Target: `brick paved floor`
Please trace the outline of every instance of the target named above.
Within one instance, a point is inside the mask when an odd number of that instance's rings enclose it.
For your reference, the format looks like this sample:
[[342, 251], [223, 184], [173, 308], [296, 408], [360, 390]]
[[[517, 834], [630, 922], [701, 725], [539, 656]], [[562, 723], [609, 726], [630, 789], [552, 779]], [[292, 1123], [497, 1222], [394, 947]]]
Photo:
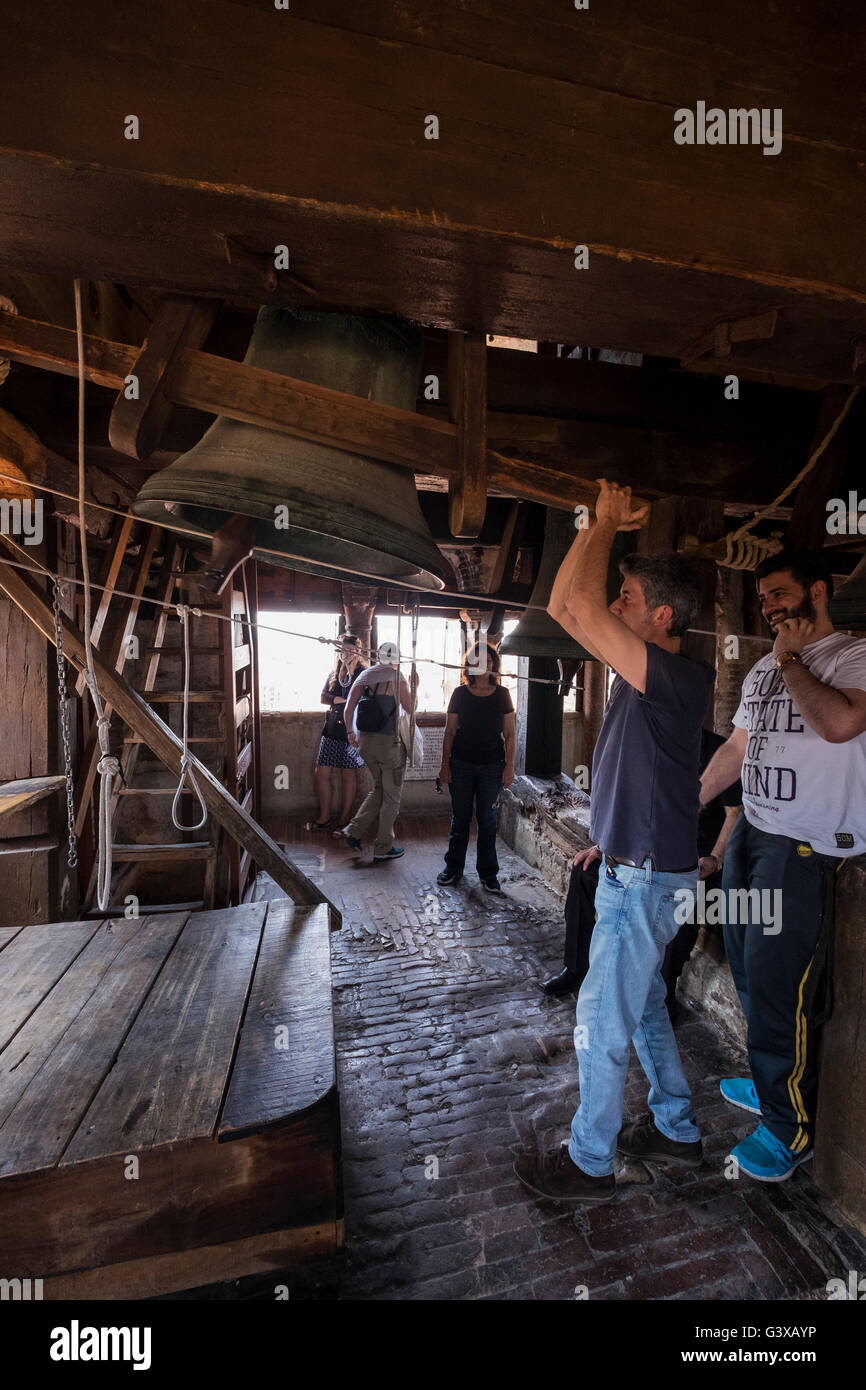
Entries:
[[[618, 1198], [608, 1206], [572, 1213], [532, 1199], [513, 1177], [512, 1160], [523, 1147], [565, 1138], [577, 1098], [577, 1070], [572, 1049], [574, 1000], [549, 1001], [536, 983], [561, 966], [563, 906], [533, 868], [501, 847], [503, 899], [486, 896], [472, 871], [455, 890], [437, 887], [447, 822], [404, 820], [399, 828], [406, 858], [386, 864], [364, 863], [328, 838], [286, 823], [269, 826], [308, 875], [323, 886], [345, 915], [343, 930], [332, 935], [333, 983], [344, 1145], [347, 1257], [339, 1287], [343, 1299], [798, 1299], [826, 1297], [827, 1279], [866, 1269], [866, 1243], [816, 1190], [807, 1163], [780, 1186], [724, 1178], [721, 1162], [731, 1146], [753, 1128], [752, 1117], [727, 1105], [718, 1094], [722, 1075], [743, 1074], [744, 1056], [697, 1014], [685, 1010], [677, 1034], [707, 1155], [701, 1170], [678, 1173], [635, 1163], [618, 1169]], [[633, 1118], [646, 1110], [646, 1081], [633, 1056], [626, 1091], [626, 1110]], [[262, 875], [263, 891], [279, 893]]]

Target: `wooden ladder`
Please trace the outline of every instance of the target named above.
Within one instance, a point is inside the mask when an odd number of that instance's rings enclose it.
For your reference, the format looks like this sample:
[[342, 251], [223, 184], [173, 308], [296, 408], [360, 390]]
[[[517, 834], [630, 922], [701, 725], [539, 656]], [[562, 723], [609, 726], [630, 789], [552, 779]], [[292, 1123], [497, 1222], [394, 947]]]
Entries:
[[[189, 744], [248, 811], [253, 801], [255, 704], [255, 632], [242, 624], [249, 619], [249, 578], [241, 573], [216, 607], [196, 606], [237, 620], [234, 624], [190, 616]], [[127, 837], [113, 844], [113, 862], [120, 868], [111, 888], [115, 905], [137, 889], [144, 870], [163, 870], [171, 866], [204, 864], [200, 893], [187, 902], [139, 902], [136, 911], [199, 910], [240, 902], [253, 863], [210, 817], [202, 831], [184, 833], [168, 828], [169, 840], [145, 843]], [[148, 526], [140, 550], [124, 612], [120, 616], [110, 651], [117, 672], [123, 669], [146, 586], [162, 604], [171, 604], [187, 564], [188, 548], [174, 535]], [[178, 734], [181, 728], [183, 696], [182, 631], [168, 608], [159, 606], [146, 623], [139, 692]], [[116, 781], [111, 804], [115, 840], [126, 816], [146, 798], [162, 799], [156, 819], [175, 795], [176, 783], [165, 785], [166, 771], [159, 767], [160, 782], [155, 785], [153, 769], [139, 767], [142, 737], [126, 731], [119, 757], [123, 776]], [[95, 785], [98, 745], [91, 736], [86, 746], [79, 820], [84, 820]], [[115, 550], [128, 542], [129, 529], [121, 522], [105, 562], [113, 581], [120, 571]], [[198, 819], [198, 803], [187, 781], [181, 804], [190, 819]], [[94, 912], [96, 863], [92, 865], [85, 901], [86, 913]], [[204, 681], [196, 676], [202, 658], [219, 671], [215, 679]], [[158, 686], [157, 676], [170, 660], [176, 662], [170, 685]], [[200, 732], [201, 716], [210, 719], [205, 733]], [[108, 613], [100, 611], [99, 638]], [[177, 641], [165, 641], [170, 631]]]

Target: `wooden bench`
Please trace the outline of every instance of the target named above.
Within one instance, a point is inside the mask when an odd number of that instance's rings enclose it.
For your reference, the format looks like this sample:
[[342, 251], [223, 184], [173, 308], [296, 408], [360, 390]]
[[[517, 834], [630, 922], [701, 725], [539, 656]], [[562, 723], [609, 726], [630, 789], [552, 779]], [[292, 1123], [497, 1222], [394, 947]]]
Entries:
[[334, 1056], [328, 908], [278, 900], [195, 914], [182, 912], [0, 929], [0, 1234], [5, 1278], [42, 1278], [45, 1299], [146, 1297], [294, 1266], [301, 1258], [332, 1256], [342, 1245], [339, 1109]]

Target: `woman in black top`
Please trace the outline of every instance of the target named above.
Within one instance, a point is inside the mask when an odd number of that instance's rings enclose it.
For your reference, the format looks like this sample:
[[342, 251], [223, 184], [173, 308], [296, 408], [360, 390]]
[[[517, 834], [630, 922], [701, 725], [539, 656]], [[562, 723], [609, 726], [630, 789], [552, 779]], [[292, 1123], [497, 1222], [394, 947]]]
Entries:
[[342, 796], [342, 811], [338, 826], [349, 820], [357, 789], [357, 770], [363, 767], [364, 763], [359, 751], [348, 742], [342, 711], [354, 681], [367, 670], [361, 659], [360, 638], [350, 636], [342, 638], [340, 654], [336, 668], [326, 683], [321, 696], [322, 703], [331, 706], [323, 728], [317, 755], [314, 775], [319, 805], [319, 820], [307, 823], [308, 829], [325, 829], [329, 823], [331, 796], [331, 768], [341, 768]]
[[444, 870], [436, 878], [441, 885], [454, 884], [462, 877], [474, 809], [477, 825], [477, 872], [486, 890], [500, 894], [496, 848], [497, 817], [495, 807], [501, 788], [510, 786], [514, 776], [515, 738], [515, 715], [510, 693], [500, 685], [501, 658], [498, 649], [485, 643], [466, 652], [461, 669], [461, 685], [453, 691], [448, 708], [440, 779], [449, 784], [452, 806], [452, 820]]

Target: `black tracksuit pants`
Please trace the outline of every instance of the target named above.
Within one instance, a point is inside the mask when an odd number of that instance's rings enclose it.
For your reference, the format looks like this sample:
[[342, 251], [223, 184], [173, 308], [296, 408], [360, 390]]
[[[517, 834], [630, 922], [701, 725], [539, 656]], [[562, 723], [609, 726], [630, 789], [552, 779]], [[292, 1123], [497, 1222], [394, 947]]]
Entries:
[[744, 815], [739, 819], [727, 847], [723, 876], [728, 918], [732, 916], [730, 890], [745, 889], [779, 892], [781, 898], [764, 900], [782, 909], [774, 923], [753, 894], [746, 911], [736, 911], [741, 920], [725, 924], [724, 935], [727, 956], [748, 1026], [749, 1060], [765, 1126], [796, 1154], [813, 1146], [817, 1091], [817, 1032], [829, 1011], [832, 980], [832, 937], [836, 875], [846, 860], [816, 852], [806, 843], [751, 827]]

